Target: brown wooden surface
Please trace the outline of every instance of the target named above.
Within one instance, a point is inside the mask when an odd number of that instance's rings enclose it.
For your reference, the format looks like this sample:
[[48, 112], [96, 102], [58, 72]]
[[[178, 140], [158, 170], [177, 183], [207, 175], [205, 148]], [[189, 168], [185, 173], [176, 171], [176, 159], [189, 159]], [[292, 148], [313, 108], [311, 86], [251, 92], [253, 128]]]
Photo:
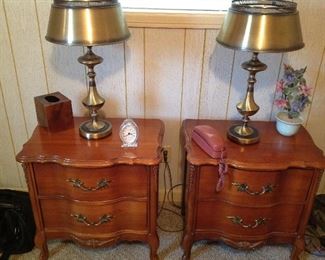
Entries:
[[286, 169], [290, 167], [325, 169], [325, 159], [321, 150], [317, 148], [313, 142], [311, 137], [304, 127], [301, 127], [297, 135], [290, 137], [286, 137], [278, 134], [275, 128], [275, 122], [259, 122], [253, 121], [248, 123], [259, 130], [261, 139], [259, 143], [251, 145], [239, 145], [231, 141], [226, 137], [228, 128], [235, 123], [234, 121], [210, 120], [184, 120], [183, 125], [184, 133], [186, 141], [187, 159], [191, 164], [196, 165], [210, 164], [215, 165], [219, 162], [212, 159], [205, 153], [194, 143], [190, 141], [192, 129], [196, 125], [207, 124], [212, 126], [220, 132], [226, 142], [227, 152], [227, 162], [231, 167], [256, 170], [276, 170]]
[[[119, 138], [119, 127], [124, 119], [109, 119], [113, 125], [113, 135], [103, 139], [89, 141], [79, 136], [79, 124], [87, 118], [74, 118], [74, 128], [52, 133], [41, 127], [36, 128], [30, 140], [24, 145], [23, 149], [17, 156], [17, 160], [23, 164], [32, 205], [37, 230], [35, 240], [36, 246], [41, 249], [40, 258], [47, 259], [49, 255], [47, 244], [47, 239], [64, 239], [72, 240], [84, 246], [94, 247], [111, 245], [123, 241], [143, 241], [148, 243], [150, 247], [150, 259], [157, 259], [157, 251], [159, 244], [157, 231], [158, 187], [158, 171], [161, 158], [162, 140], [164, 132], [164, 126], [161, 120], [147, 119], [136, 119], [140, 134], [137, 148], [121, 148], [121, 142]], [[79, 221], [71, 215], [80, 214], [86, 218], [85, 223]], [[98, 221], [105, 215], [113, 216], [110, 221], [102, 223]], [[104, 180], [107, 184], [99, 186]]]
[[154, 119], [134, 119], [139, 128], [138, 148], [121, 149], [121, 142], [119, 136], [119, 128], [124, 119], [109, 119], [113, 126], [112, 130], [113, 134], [105, 138], [97, 140], [87, 140], [79, 136], [79, 126], [81, 122], [88, 120], [88, 118], [77, 118], [74, 118], [74, 127], [66, 130], [55, 133], [48, 132], [43, 127], [37, 126], [30, 140], [24, 145], [23, 149], [17, 156], [17, 161], [22, 163], [31, 162], [53, 162], [68, 166], [88, 168], [93, 167], [102, 167], [120, 164], [133, 164], [154, 165], [160, 163], [160, 157], [161, 145], [164, 129], [162, 121]]
[[[260, 131], [261, 139], [259, 143], [251, 145], [240, 145], [232, 142], [226, 138], [227, 129], [234, 122], [217, 120], [185, 120], [183, 124], [182, 133], [184, 139], [185, 176], [186, 185], [184, 202], [185, 208], [185, 229], [182, 244], [185, 259], [189, 259], [192, 245], [194, 241], [203, 239], [214, 240], [220, 240], [234, 247], [245, 249], [251, 249], [269, 243], [292, 243], [293, 247], [291, 258], [296, 260], [304, 248], [304, 232], [325, 164], [325, 160], [322, 151], [316, 147], [307, 131], [302, 127], [294, 137], [286, 137], [279, 135], [276, 131], [274, 122], [249, 122]], [[193, 126], [207, 124], [217, 129], [224, 138], [227, 152], [227, 162], [229, 169], [225, 177], [225, 185], [220, 192], [216, 192], [216, 185], [219, 179], [218, 170], [219, 160], [210, 158], [191, 138]], [[254, 226], [256, 219], [265, 219], [264, 223]], [[235, 183], [247, 185], [247, 190], [238, 188]], [[229, 217], [236, 217], [242, 220], [234, 223]], [[263, 187], [272, 186], [271, 190], [263, 193]]]

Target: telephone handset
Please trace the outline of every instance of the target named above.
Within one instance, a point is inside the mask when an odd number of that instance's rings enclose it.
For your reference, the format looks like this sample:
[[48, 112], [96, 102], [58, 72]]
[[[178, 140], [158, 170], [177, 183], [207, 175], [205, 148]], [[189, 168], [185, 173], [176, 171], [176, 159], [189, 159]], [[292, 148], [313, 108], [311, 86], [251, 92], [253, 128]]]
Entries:
[[219, 179], [216, 187], [216, 191], [220, 191], [224, 185], [224, 176], [227, 172], [228, 168], [226, 163], [224, 159], [226, 158], [226, 150], [224, 140], [218, 131], [214, 128], [208, 125], [198, 125], [193, 128], [192, 139], [197, 143], [199, 147], [211, 157], [215, 159], [219, 159], [219, 167], [218, 171], [219, 175]]

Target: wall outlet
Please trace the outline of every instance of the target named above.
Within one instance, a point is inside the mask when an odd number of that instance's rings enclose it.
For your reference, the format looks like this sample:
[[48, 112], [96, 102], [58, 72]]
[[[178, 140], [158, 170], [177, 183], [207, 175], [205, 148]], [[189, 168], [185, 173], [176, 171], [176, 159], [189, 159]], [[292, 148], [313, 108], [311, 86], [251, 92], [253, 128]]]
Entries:
[[167, 161], [170, 162], [171, 158], [171, 146], [170, 145], [166, 145], [162, 147], [164, 148], [163, 149], [167, 151]]

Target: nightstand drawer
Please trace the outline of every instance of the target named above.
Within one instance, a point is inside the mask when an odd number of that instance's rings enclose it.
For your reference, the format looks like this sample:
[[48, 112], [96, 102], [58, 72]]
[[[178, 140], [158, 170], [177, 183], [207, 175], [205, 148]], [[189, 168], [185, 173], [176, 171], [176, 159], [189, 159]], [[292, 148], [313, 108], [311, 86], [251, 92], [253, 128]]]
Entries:
[[249, 206], [264, 205], [268, 204], [269, 205], [284, 201], [287, 203], [304, 203], [307, 198], [308, 190], [309, 190], [312, 178], [312, 172], [308, 170], [295, 169], [291, 169], [284, 171], [271, 171], [267, 172], [257, 171], [248, 171], [235, 169], [229, 167], [229, 171], [225, 177], [225, 183], [224, 187], [220, 192], [216, 192], [216, 186], [218, 179], [218, 175], [217, 168], [213, 166], [202, 166], [200, 169], [199, 194], [199, 200], [209, 200], [213, 199], [226, 201], [237, 204]]
[[41, 164], [35, 163], [37, 164], [33, 164], [38, 190], [39, 196], [63, 196], [63, 197], [77, 200], [100, 201], [114, 199], [122, 197], [147, 197], [147, 191], [149, 175], [146, 166], [136, 165], [129, 166], [127, 165], [121, 165], [103, 168], [80, 168], [64, 167], [58, 164], [49, 163]]
[[196, 229], [197, 231], [204, 230], [217, 231], [224, 232], [228, 234], [245, 235], [262, 235], [274, 232], [284, 232], [293, 233], [297, 231], [300, 217], [303, 207], [302, 205], [296, 205], [280, 204], [273, 207], [257, 208], [240, 207], [221, 202], [200, 202], [198, 205], [197, 214]]
[[44, 224], [46, 228], [46, 231], [58, 231], [77, 234], [99, 234], [104, 235], [110, 233], [126, 230], [129, 232], [136, 231], [142, 231], [147, 230], [148, 226], [147, 219], [147, 203], [140, 201], [122, 201], [110, 204], [100, 204], [98, 203], [90, 204], [79, 202], [73, 202], [66, 200], [59, 200], [41, 200], [41, 206]]

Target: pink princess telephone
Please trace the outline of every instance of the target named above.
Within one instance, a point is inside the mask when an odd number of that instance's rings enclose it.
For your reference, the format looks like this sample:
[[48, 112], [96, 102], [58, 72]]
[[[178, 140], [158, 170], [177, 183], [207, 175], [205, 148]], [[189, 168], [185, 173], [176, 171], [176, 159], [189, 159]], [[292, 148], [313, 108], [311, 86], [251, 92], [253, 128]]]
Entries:
[[223, 187], [224, 183], [224, 176], [227, 172], [228, 168], [225, 162], [226, 154], [226, 150], [224, 141], [222, 137], [218, 131], [214, 128], [208, 125], [198, 125], [193, 128], [192, 139], [197, 143], [199, 147], [211, 157], [215, 159], [219, 159], [219, 179], [216, 187], [216, 191], [220, 191]]

